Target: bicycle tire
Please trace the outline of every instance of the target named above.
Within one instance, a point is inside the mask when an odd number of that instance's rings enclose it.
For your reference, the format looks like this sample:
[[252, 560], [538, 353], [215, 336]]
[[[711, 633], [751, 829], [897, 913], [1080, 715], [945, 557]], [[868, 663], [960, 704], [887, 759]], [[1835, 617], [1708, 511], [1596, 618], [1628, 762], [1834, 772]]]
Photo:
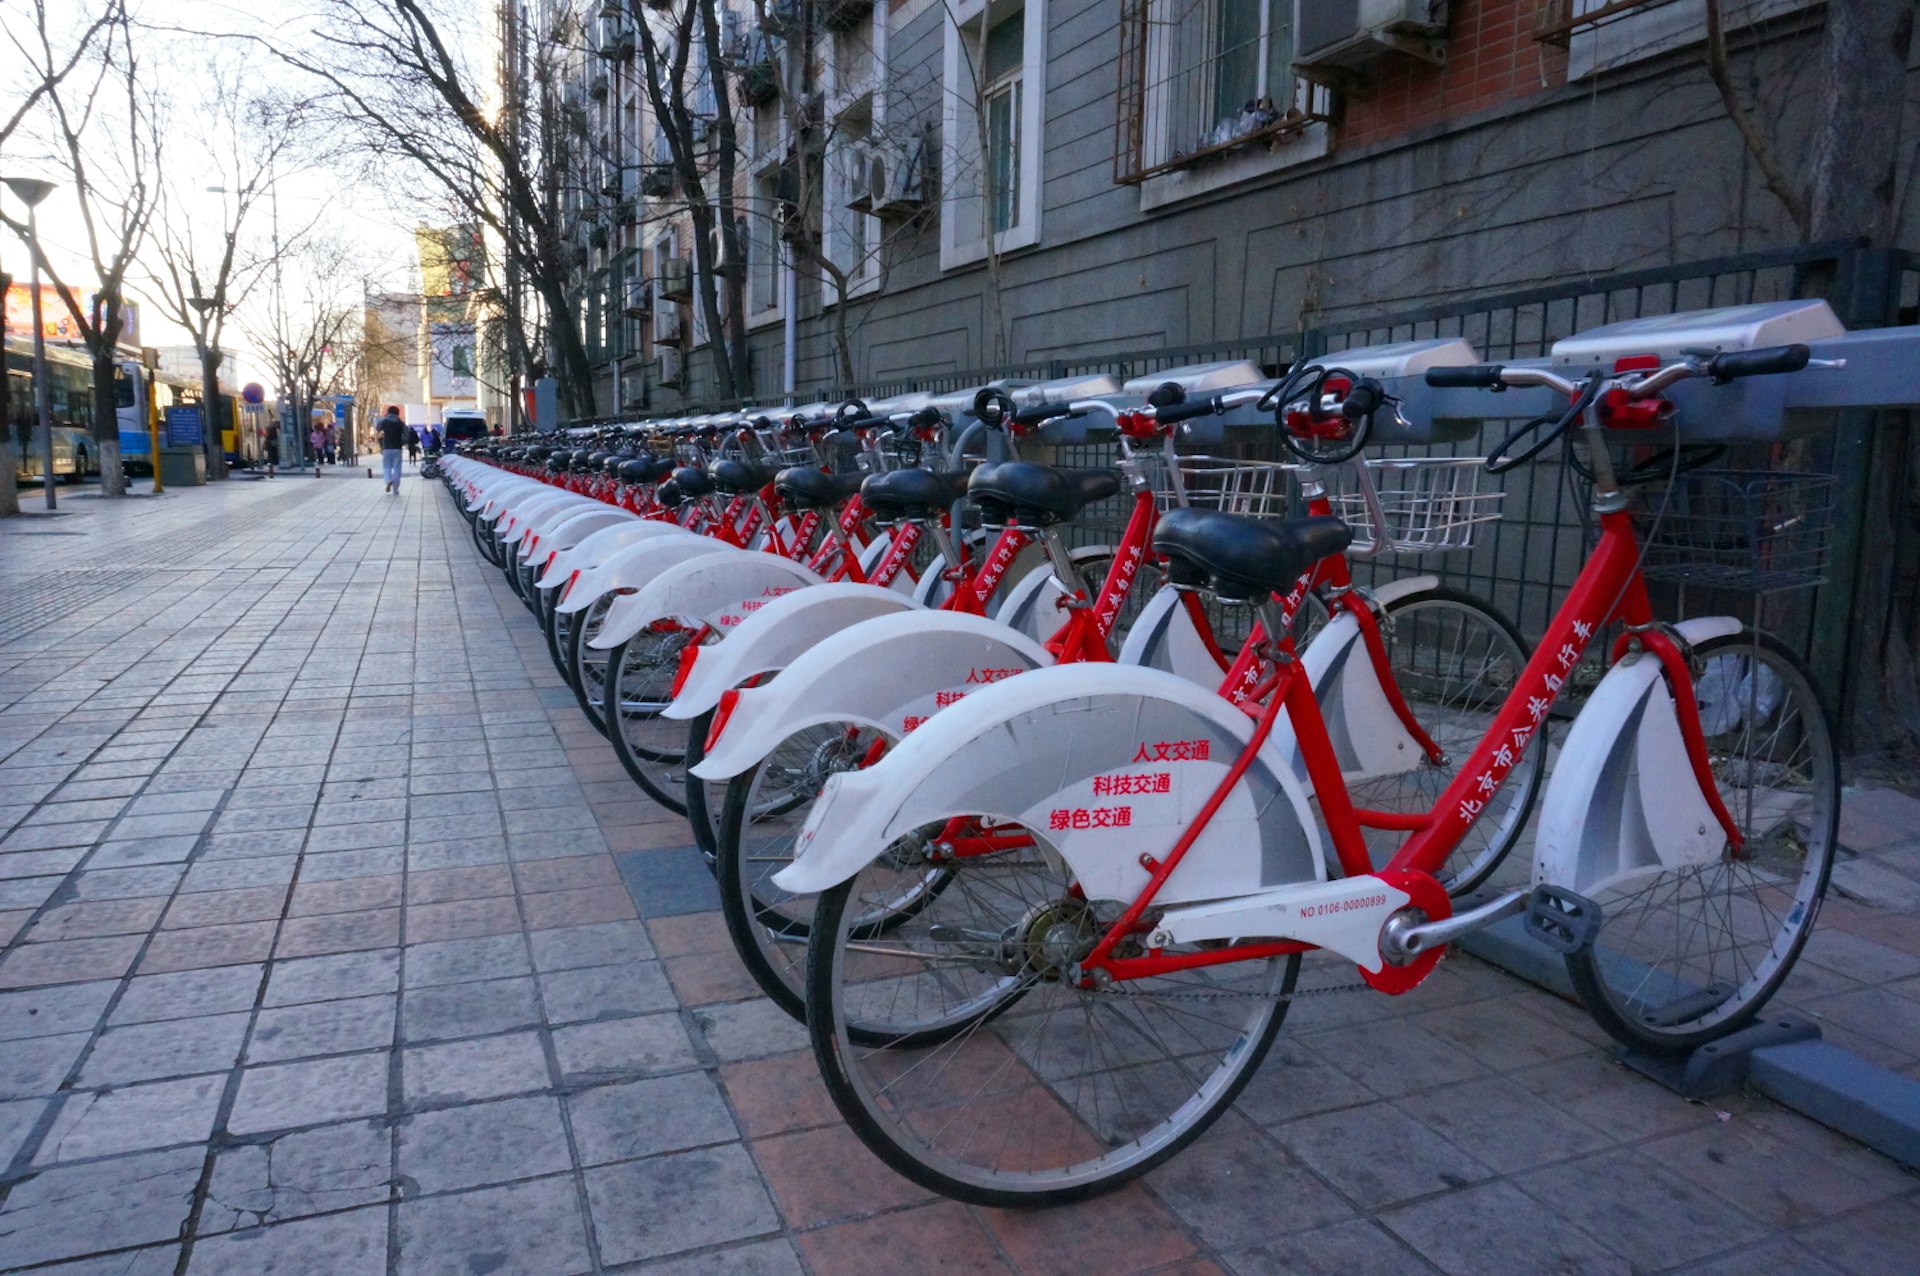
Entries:
[[[1804, 663], [1777, 639], [1751, 629], [1702, 642], [1693, 649], [1695, 682], [1717, 783], [1747, 841], [1739, 857], [1699, 867], [1696, 921], [1707, 933], [1705, 947], [1661, 955], [1653, 943], [1682, 944], [1689, 901], [1681, 897], [1688, 870], [1677, 871], [1670, 896], [1659, 899], [1660, 879], [1619, 899], [1611, 891], [1597, 899], [1603, 920], [1595, 944], [1564, 959], [1579, 1000], [1605, 1031], [1624, 1044], [1657, 1053], [1685, 1053], [1751, 1023], [1788, 977], [1814, 925], [1830, 879], [1840, 817], [1840, 769], [1831, 718]], [[1770, 796], [1804, 787], [1807, 802], [1788, 805], [1775, 796], [1760, 807], [1769, 822], [1765, 831], [1754, 826], [1756, 784], [1729, 783], [1739, 776], [1777, 778]], [[1762, 736], [1766, 760], [1734, 754], [1733, 746]], [[1736, 898], [1732, 882], [1744, 864], [1748, 892]], [[1712, 730], [1736, 711], [1739, 719], [1726, 731]], [[1790, 748], [1783, 761], [1771, 752], [1784, 740]], [[1774, 908], [1764, 900], [1786, 894], [1789, 902]], [[1762, 710], [1762, 693], [1779, 697]], [[1740, 927], [1750, 932], [1743, 954]], [[1647, 930], [1657, 905], [1656, 931]], [[1734, 982], [1723, 996], [1723, 977]]]
[[684, 803], [695, 843], [710, 870], [717, 872], [718, 826], [725, 808], [728, 783], [705, 781], [690, 773], [705, 757], [705, 743], [714, 715], [713, 709], [688, 722], [686, 757], [687, 769]]
[[673, 814], [686, 817], [688, 811], [684, 797], [688, 765], [684, 747], [662, 747], [658, 742], [685, 738], [681, 722], [660, 717], [670, 700], [668, 693], [688, 631], [667, 632], [645, 629], [608, 653], [605, 693], [607, 735], [629, 776], [656, 803]]
[[[1445, 586], [1434, 586], [1394, 598], [1384, 608], [1388, 623], [1382, 634], [1394, 679], [1414, 716], [1446, 753], [1447, 764], [1422, 763], [1415, 771], [1350, 785], [1356, 806], [1415, 813], [1430, 809], [1487, 732], [1531, 655], [1531, 648], [1510, 620], [1483, 598]], [[1524, 834], [1544, 783], [1549, 751], [1544, 741], [1524, 755], [1482, 815], [1436, 874], [1453, 897], [1464, 896], [1486, 883]], [[1374, 838], [1375, 863], [1382, 863], [1403, 834]], [[1415, 639], [1432, 634], [1440, 638], [1431, 650], [1411, 650]]]
[[588, 646], [611, 605], [613, 594], [597, 599], [585, 609], [573, 613], [574, 618], [567, 635], [567, 677], [578, 704], [588, 719], [602, 735], [607, 735], [607, 725], [603, 713], [606, 655]]
[[[1236, 1099], [1278, 1035], [1301, 964], [1297, 955], [1197, 969], [1180, 981], [1129, 981], [1133, 995], [1086, 989], [1023, 967], [1017, 999], [1003, 994], [934, 1040], [860, 1045], [850, 1032], [866, 987], [896, 1001], [900, 992], [880, 986], [907, 981], [909, 973], [861, 982], [854, 967], [872, 941], [851, 952], [845, 916], [858, 885], [858, 876], [819, 896], [808, 963], [809, 1035], [827, 1092], [858, 1138], [893, 1169], [921, 1186], [964, 1202], [1002, 1209], [1071, 1203], [1115, 1189], [1169, 1159], [1201, 1135]], [[1200, 1003], [1153, 995], [1197, 988], [1195, 982], [1251, 994]], [[965, 978], [950, 966], [920, 982], [936, 990]], [[980, 898], [955, 885], [939, 896], [942, 903]], [[1071, 902], [1062, 882], [1047, 884], [1056, 903]], [[1090, 1046], [1077, 1054], [1069, 1034], [1083, 1029]], [[919, 924], [910, 929], [936, 935], [941, 923]], [[1195, 1005], [1223, 1007], [1216, 1022]], [[1167, 1011], [1164, 1029], [1153, 1024], [1156, 1008]], [[1005, 892], [1006, 875], [997, 873], [995, 891]], [[966, 1108], [977, 1103], [982, 1110], [969, 1122]], [[975, 1146], [974, 1135], [983, 1128], [991, 1135]], [[981, 1164], [994, 1154], [1004, 1165]]]

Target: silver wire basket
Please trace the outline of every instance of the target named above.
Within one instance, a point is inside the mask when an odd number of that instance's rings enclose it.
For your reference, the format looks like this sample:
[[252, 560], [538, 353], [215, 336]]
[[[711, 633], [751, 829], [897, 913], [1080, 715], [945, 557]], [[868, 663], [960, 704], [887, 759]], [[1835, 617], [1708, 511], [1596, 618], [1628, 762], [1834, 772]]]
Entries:
[[1743, 591], [1758, 595], [1821, 585], [1826, 579], [1834, 510], [1836, 477], [1808, 472], [1703, 469], [1682, 474], [1671, 483], [1638, 488], [1634, 516], [1645, 545], [1644, 574], [1651, 580], [1680, 585]]
[[1353, 529], [1352, 552], [1362, 555], [1381, 552], [1423, 554], [1472, 549], [1481, 528], [1500, 519], [1506, 493], [1492, 486], [1482, 458], [1476, 457], [1366, 458], [1363, 471], [1347, 465], [1318, 471], [1334, 512]]
[[1208, 456], [1177, 455], [1169, 459], [1164, 452], [1148, 452], [1137, 457], [1151, 483], [1159, 510], [1185, 506], [1259, 517], [1285, 517], [1290, 513], [1291, 466], [1287, 463]]

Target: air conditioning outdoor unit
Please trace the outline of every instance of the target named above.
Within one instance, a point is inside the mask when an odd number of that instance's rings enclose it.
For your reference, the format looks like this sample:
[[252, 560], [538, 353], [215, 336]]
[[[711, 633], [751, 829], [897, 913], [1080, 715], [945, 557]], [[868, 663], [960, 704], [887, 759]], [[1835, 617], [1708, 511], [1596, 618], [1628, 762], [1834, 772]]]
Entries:
[[1448, 0], [1295, 0], [1294, 28], [1295, 64], [1303, 76], [1311, 79], [1316, 71], [1333, 73], [1334, 78], [1362, 67], [1394, 50], [1437, 65], [1445, 62], [1445, 38], [1448, 21]]
[[676, 387], [683, 386], [685, 379], [685, 363], [683, 353], [676, 349], [659, 349], [657, 360], [658, 366], [656, 380], [661, 386]]
[[641, 317], [650, 313], [652, 308], [652, 298], [649, 282], [643, 278], [631, 277], [625, 281], [625, 295], [623, 301], [623, 310], [628, 317]]
[[590, 80], [588, 84], [588, 91], [591, 97], [597, 99], [605, 99], [609, 91], [609, 80], [605, 72], [598, 72]]
[[871, 212], [873, 204], [872, 167], [874, 148], [864, 143], [848, 145], [843, 160], [846, 172], [847, 186], [846, 207], [857, 212], [866, 213]]
[[657, 344], [667, 344], [678, 345], [682, 338], [683, 331], [680, 308], [675, 304], [666, 304], [658, 308], [654, 315], [654, 339]]
[[660, 265], [657, 286], [659, 296], [668, 300], [684, 300], [691, 296], [691, 271], [689, 259], [683, 256], [665, 259]]
[[868, 186], [872, 213], [881, 216], [908, 214], [918, 209], [925, 201], [925, 160], [927, 148], [924, 137], [905, 142], [873, 144], [868, 153]]

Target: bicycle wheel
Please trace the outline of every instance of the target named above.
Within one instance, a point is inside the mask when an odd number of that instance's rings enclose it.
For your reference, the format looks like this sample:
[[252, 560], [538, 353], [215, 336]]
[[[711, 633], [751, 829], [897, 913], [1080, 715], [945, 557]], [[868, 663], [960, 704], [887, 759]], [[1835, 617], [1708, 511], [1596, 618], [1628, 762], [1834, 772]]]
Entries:
[[504, 563], [504, 554], [492, 533], [493, 525], [483, 521], [476, 515], [470, 520], [472, 535], [476, 546], [486, 560], [495, 567], [502, 567]]
[[609, 594], [597, 599], [585, 609], [573, 613], [573, 621], [567, 632], [567, 675], [582, 711], [603, 735], [608, 732], [604, 712], [605, 687], [608, 653], [587, 645], [598, 632], [616, 596]]
[[[1488, 603], [1462, 591], [1436, 586], [1396, 598], [1387, 605], [1382, 635], [1392, 676], [1416, 721], [1444, 753], [1443, 763], [1424, 759], [1414, 770], [1355, 783], [1350, 790], [1357, 805], [1377, 810], [1415, 814], [1431, 810], [1485, 735], [1528, 661], [1531, 652], [1515, 627]], [[1545, 774], [1548, 750], [1544, 742], [1527, 752], [1436, 876], [1455, 897], [1475, 890], [1489, 878], [1525, 830]], [[1366, 834], [1376, 863], [1385, 863], [1405, 835], [1371, 830]]]
[[1752, 630], [1703, 642], [1695, 648], [1694, 692], [1719, 793], [1744, 836], [1742, 849], [1702, 865], [1655, 869], [1632, 876], [1595, 897], [1604, 921], [1593, 948], [1565, 959], [1576, 993], [1601, 1026], [1625, 1044], [1660, 1052], [1683, 1052], [1727, 1034], [1750, 1022], [1787, 977], [1811, 930], [1827, 887], [1837, 838], [1840, 776], [1830, 720], [1805, 667], [1783, 644]]
[[[1005, 1208], [1063, 1203], [1106, 1191], [1151, 1170], [1201, 1134], [1237, 1097], [1279, 1031], [1299, 967], [1298, 956], [1215, 965], [1088, 991], [1063, 978], [1123, 904], [1081, 899], [1052, 849], [1036, 843], [1033, 850], [963, 858], [949, 863], [950, 881], [907, 920], [883, 935], [863, 934], [845, 922], [850, 909], [870, 910], [865, 872], [821, 895], [815, 914], [808, 965], [809, 1030], [828, 1093], [859, 1138], [893, 1168], [922, 1186], [969, 1203]], [[862, 1045], [851, 1029], [863, 1023], [890, 1022], [943, 1026], [914, 1040]]]
[[549, 653], [557, 671], [566, 679], [569, 675], [569, 636], [575, 620], [575, 613], [558, 611], [556, 598], [554, 604], [548, 607], [543, 627]]
[[816, 897], [791, 895], [774, 885], [771, 878], [791, 862], [799, 833], [828, 775], [859, 767], [884, 738], [870, 728], [850, 723], [810, 727], [779, 743], [759, 765], [727, 783], [715, 831], [715, 867], [726, 924], [740, 959], [767, 996], [796, 1019], [805, 1020], [805, 953]]
[[677, 815], [688, 814], [684, 798], [686, 779], [685, 723], [660, 716], [668, 704], [680, 656], [695, 632], [681, 625], [664, 623], [644, 629], [608, 653], [606, 680], [607, 734], [630, 777], [661, 806]]
[[688, 772], [684, 787], [686, 812], [696, 845], [711, 870], [717, 871], [718, 831], [725, 808], [728, 782], [702, 780], [690, 773], [705, 757], [705, 742], [715, 712], [710, 710], [687, 723], [686, 767]]

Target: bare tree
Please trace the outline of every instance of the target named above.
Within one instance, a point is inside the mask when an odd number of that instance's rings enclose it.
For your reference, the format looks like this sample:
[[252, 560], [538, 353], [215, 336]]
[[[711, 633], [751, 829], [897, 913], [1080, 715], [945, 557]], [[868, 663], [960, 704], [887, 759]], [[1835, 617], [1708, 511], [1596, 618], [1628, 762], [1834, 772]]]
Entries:
[[[530, 116], [544, 112], [543, 95], [527, 90], [527, 76], [515, 76], [503, 110], [489, 110], [487, 85], [491, 69], [471, 67], [445, 36], [432, 0], [321, 0], [308, 51], [289, 51], [259, 37], [243, 37], [314, 80], [313, 109], [333, 127], [339, 146], [361, 152], [371, 163], [425, 178], [495, 239], [513, 272], [538, 297], [567, 409], [574, 416], [592, 415], [593, 393], [583, 334], [567, 288], [570, 265], [568, 229], [557, 216], [553, 190], [565, 157], [534, 144], [550, 140], [556, 132]], [[507, 307], [514, 343], [533, 374], [544, 372], [544, 358], [534, 347], [525, 315]], [[514, 46], [538, 62], [555, 56], [551, 43], [518, 31], [517, 4], [502, 19], [517, 30]], [[535, 69], [535, 83], [548, 72]]]
[[352, 248], [338, 241], [310, 236], [293, 252], [304, 284], [303, 295], [288, 306], [271, 306], [264, 314], [255, 306], [239, 311], [239, 320], [253, 347], [266, 355], [274, 369], [285, 406], [290, 407], [296, 444], [303, 446], [317, 399], [351, 384], [354, 370], [363, 365], [359, 342], [365, 329], [361, 300], [349, 288], [360, 279]]
[[[94, 406], [92, 431], [101, 466], [103, 494], [114, 498], [125, 494], [125, 479], [120, 457], [115, 382], [118, 345], [125, 329], [128, 274], [145, 239], [157, 200], [162, 131], [154, 99], [143, 89], [124, 0], [108, 0], [92, 59], [92, 74], [77, 88], [55, 72], [68, 58], [55, 50], [45, 0], [34, 0], [35, 25], [27, 44], [9, 27], [8, 36], [42, 82], [52, 81], [41, 97], [40, 119], [51, 155], [71, 182], [91, 263], [98, 281], [97, 291], [83, 294], [41, 253], [41, 265], [80, 332], [91, 359]], [[0, 212], [0, 222], [24, 238], [26, 224]], [[100, 146], [102, 134], [117, 136], [117, 146]]]
[[[25, 80], [26, 92], [14, 103], [0, 122], [0, 155], [37, 106], [78, 67], [112, 19], [112, 9], [97, 17], [78, 33], [62, 58], [48, 64], [34, 63], [34, 75]], [[19, 514], [17, 471], [26, 439], [16, 427], [10, 396], [11, 380], [0, 368], [0, 518]], [[13, 278], [0, 270], [0, 298], [4, 298]], [[46, 13], [44, 4], [36, 9], [37, 31], [44, 33]]]
[[217, 427], [218, 384], [227, 322], [241, 297], [264, 275], [284, 248], [277, 235], [266, 252], [247, 247], [242, 235], [249, 220], [269, 196], [275, 168], [290, 153], [308, 122], [301, 102], [248, 95], [233, 68], [215, 68], [209, 100], [193, 114], [198, 123], [188, 144], [198, 158], [184, 181], [220, 187], [222, 214], [217, 226], [187, 209], [195, 201], [174, 182], [162, 185], [163, 208], [155, 244], [158, 267], [150, 272], [149, 292], [167, 318], [190, 332], [200, 361], [207, 426], [205, 441], [208, 476], [225, 477], [225, 457]]

